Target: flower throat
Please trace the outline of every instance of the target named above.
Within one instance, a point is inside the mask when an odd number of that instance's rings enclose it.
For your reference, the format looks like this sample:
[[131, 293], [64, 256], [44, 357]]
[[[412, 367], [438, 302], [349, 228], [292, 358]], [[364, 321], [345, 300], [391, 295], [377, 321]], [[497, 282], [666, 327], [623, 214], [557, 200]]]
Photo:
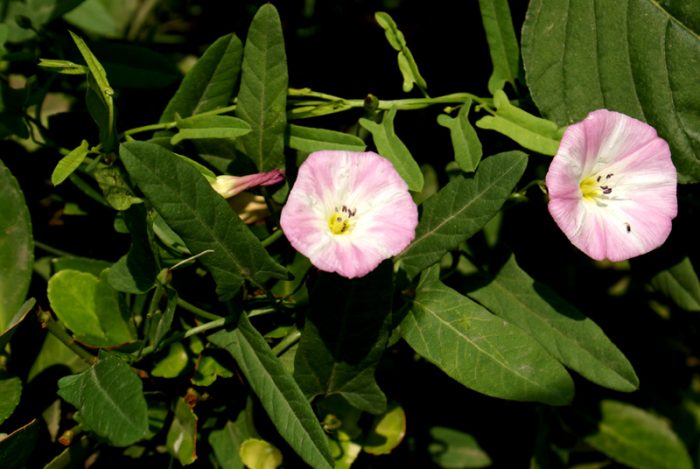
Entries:
[[328, 226], [331, 232], [335, 235], [340, 235], [349, 233], [352, 229], [355, 223], [351, 219], [356, 215], [356, 209], [350, 209], [346, 206], [344, 204], [340, 210], [336, 206], [334, 211], [328, 219]]

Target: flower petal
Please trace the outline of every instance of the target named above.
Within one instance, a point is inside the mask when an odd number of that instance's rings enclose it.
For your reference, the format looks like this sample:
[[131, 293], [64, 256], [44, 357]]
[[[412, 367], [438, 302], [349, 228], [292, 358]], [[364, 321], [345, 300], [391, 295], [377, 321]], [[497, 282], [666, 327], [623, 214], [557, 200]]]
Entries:
[[[589, 114], [585, 120], [567, 128], [560, 147], [551, 164], [546, 179], [550, 200], [548, 209], [557, 224], [573, 244], [594, 259], [620, 261], [643, 254], [663, 244], [670, 232], [673, 218], [677, 215], [676, 183], [677, 175], [671, 160], [668, 144], [657, 135], [653, 127], [620, 113], [599, 109]], [[594, 180], [600, 194], [583, 196], [580, 184], [586, 179]]]
[[[292, 246], [310, 259], [315, 266], [324, 271], [336, 272], [348, 278], [364, 276], [378, 266], [380, 262], [399, 253], [413, 240], [418, 219], [417, 208], [410, 195], [406, 184], [389, 161], [373, 152], [320, 151], [311, 154], [299, 169], [298, 176], [281, 215], [280, 223]], [[354, 211], [350, 231], [333, 235], [328, 225], [329, 217], [342, 206]]]

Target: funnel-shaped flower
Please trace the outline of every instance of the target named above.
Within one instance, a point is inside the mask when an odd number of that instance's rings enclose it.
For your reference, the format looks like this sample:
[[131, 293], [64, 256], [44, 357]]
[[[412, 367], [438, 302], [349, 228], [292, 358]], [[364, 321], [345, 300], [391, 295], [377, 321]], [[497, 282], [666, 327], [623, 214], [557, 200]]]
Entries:
[[309, 258], [314, 265], [323, 271], [334, 272], [348, 278], [364, 276], [378, 266], [381, 261], [399, 253], [413, 240], [418, 219], [417, 208], [408, 191], [407, 185], [388, 160], [373, 152], [321, 151], [311, 154], [299, 169], [298, 176], [281, 214], [281, 226], [293, 247]]
[[245, 176], [235, 176], [225, 175], [217, 176], [211, 185], [214, 190], [225, 198], [230, 198], [248, 189], [255, 187], [272, 185], [284, 180], [284, 175], [280, 170], [276, 169], [271, 171], [261, 173], [257, 173]]
[[593, 259], [619, 261], [646, 253], [661, 245], [669, 235], [673, 219], [677, 212], [676, 186], [677, 174], [671, 160], [668, 144], [658, 136], [654, 128], [640, 121], [623, 114], [602, 109], [592, 112], [582, 121], [568, 127], [563, 136], [559, 149], [550, 166], [546, 179], [550, 200], [548, 208], [555, 221], [572, 243]]

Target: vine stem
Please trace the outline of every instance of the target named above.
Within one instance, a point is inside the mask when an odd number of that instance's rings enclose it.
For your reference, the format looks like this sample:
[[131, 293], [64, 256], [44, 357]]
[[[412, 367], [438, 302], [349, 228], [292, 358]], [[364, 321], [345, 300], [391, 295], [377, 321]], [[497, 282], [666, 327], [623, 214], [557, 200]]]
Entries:
[[[367, 99], [346, 99], [329, 94], [305, 88], [301, 89], [290, 88], [287, 93], [291, 103], [297, 108], [312, 107], [330, 104], [334, 104], [333, 108], [328, 108], [321, 112], [312, 114], [313, 117], [340, 112], [355, 108], [367, 108]], [[485, 98], [466, 92], [459, 92], [436, 97], [409, 98], [392, 100], [376, 100], [376, 109], [383, 110], [388, 110], [394, 107], [398, 110], [415, 110], [422, 109], [439, 104], [461, 104], [467, 101], [472, 100], [487, 108], [493, 105], [491, 98]], [[172, 129], [177, 126], [177, 121], [171, 121], [132, 128], [125, 131], [121, 134], [124, 139], [134, 134], [151, 131]], [[198, 117], [224, 114], [234, 110], [238, 107], [234, 104], [198, 114]], [[295, 116], [293, 107], [288, 113], [290, 119], [299, 118], [304, 116]]]
[[295, 328], [290, 332], [272, 348], [272, 352], [275, 356], [279, 356], [285, 351], [297, 342], [299, 341], [302, 332]]
[[176, 301], [178, 306], [204, 319], [216, 321], [224, 318], [223, 317], [207, 311], [196, 306], [179, 297], [178, 297]]
[[97, 361], [96, 357], [78, 345], [74, 339], [67, 333], [63, 326], [53, 319], [50, 312], [46, 311], [40, 310], [39, 315], [39, 319], [43, 328], [45, 329], [72, 351], [90, 365], [94, 365]]

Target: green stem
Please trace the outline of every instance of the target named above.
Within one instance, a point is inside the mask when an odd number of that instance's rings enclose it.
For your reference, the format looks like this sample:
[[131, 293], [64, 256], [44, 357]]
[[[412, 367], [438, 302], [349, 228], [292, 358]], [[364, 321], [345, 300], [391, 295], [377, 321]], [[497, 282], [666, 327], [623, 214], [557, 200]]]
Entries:
[[159, 130], [167, 130], [176, 126], [176, 122], [168, 122], [164, 123], [152, 124], [126, 130], [121, 134], [122, 138], [138, 133]]
[[272, 352], [277, 356], [279, 356], [290, 347], [300, 340], [301, 332], [296, 327], [291, 331], [279, 342], [272, 348]]
[[37, 240], [34, 240], [35, 247], [47, 252], [56, 256], [63, 257], [78, 257], [70, 252], [64, 251], [41, 242]]
[[223, 317], [212, 313], [211, 313], [196, 306], [179, 297], [177, 299], [177, 305], [186, 310], [204, 319], [211, 320], [218, 320]]
[[268, 246], [274, 242], [282, 236], [283, 232], [280, 228], [278, 230], [274, 232], [269, 236], [261, 241], [261, 243], [263, 247], [267, 247]]
[[[217, 328], [222, 327], [232, 322], [234, 322], [235, 316], [230, 316], [226, 317], [220, 317], [216, 320], [205, 323], [187, 330], [187, 331], [176, 333], [161, 342], [157, 347], [160, 348], [166, 347], [173, 343], [192, 336]], [[132, 354], [137, 360], [145, 357], [154, 352], [157, 348], [153, 345], [149, 345], [137, 354], [136, 352]]]
[[40, 319], [43, 328], [47, 329], [51, 334], [82, 359], [90, 365], [94, 365], [97, 361], [97, 358], [78, 345], [74, 339], [68, 334], [61, 324], [54, 320], [49, 312], [43, 311], [40, 314]]

